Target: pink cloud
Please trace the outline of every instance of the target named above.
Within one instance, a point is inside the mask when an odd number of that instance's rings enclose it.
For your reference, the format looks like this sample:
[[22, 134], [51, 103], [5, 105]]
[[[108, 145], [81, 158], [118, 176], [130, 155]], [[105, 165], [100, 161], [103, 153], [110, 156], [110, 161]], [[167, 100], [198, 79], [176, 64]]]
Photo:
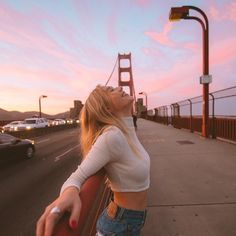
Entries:
[[137, 4], [142, 7], [146, 7], [150, 5], [151, 1], [152, 0], [134, 0], [136, 4]]
[[[69, 52], [64, 49], [50, 36], [45, 31], [41, 25], [42, 21], [46, 21], [50, 23], [54, 29], [62, 38], [66, 39], [66, 41], [71, 48], [78, 48], [81, 43], [75, 37], [77, 31], [70, 25], [64, 20], [62, 21], [54, 17], [39, 9], [35, 12], [31, 12], [30, 14], [34, 14], [34, 20], [30, 21], [28, 20], [31, 15], [22, 14], [18, 12], [4, 4], [0, 4], [1, 8], [0, 17], [0, 36], [2, 41], [11, 44], [15, 45], [18, 49], [24, 51], [24, 56], [28, 55], [30, 58], [35, 55], [40, 54], [40, 58], [44, 58], [51, 63], [66, 61], [75, 61], [79, 62], [80, 60], [76, 54]], [[89, 48], [84, 47], [83, 50], [86, 55], [94, 57], [95, 56], [102, 60], [107, 59], [103, 52], [99, 52], [96, 48], [87, 47]]]
[[229, 15], [230, 19], [236, 21], [236, 2], [231, 2], [229, 9]]
[[[66, 74], [52, 70], [35, 70], [14, 65], [0, 65], [1, 77], [9, 78], [10, 77], [17, 78], [18, 84], [21, 84], [21, 87], [26, 88], [32, 87], [37, 90], [40, 89], [49, 93], [59, 94], [62, 93], [66, 96], [67, 94], [70, 96], [77, 96], [78, 92], [81, 100], [85, 100], [87, 96], [87, 91], [89, 88], [93, 88], [98, 84], [105, 84], [108, 76], [107, 70], [103, 70], [94, 68], [90, 68], [72, 63], [68, 63], [64, 65], [73, 74], [69, 76]], [[48, 88], [54, 88], [51, 90]]]
[[226, 3], [220, 7], [215, 6], [217, 5], [212, 5], [209, 7], [209, 11], [210, 17], [214, 20], [219, 21], [226, 20], [230, 20], [235, 21], [236, 19], [236, 3], [232, 1], [228, 3]]
[[154, 31], [146, 31], [145, 34], [146, 35], [148, 36], [153, 40], [163, 45], [172, 47], [173, 45], [174, 47], [174, 44], [170, 39], [168, 35], [169, 32], [172, 28], [172, 24], [171, 22], [167, 22], [164, 26], [163, 31], [159, 33]]
[[190, 42], [183, 44], [183, 48], [193, 50], [191, 51], [196, 51], [200, 50], [200, 45], [197, 43], [193, 42]]
[[236, 60], [236, 48], [235, 46], [236, 38], [228, 38], [230, 39], [221, 40], [221, 41], [211, 45], [210, 60], [211, 64], [214, 66], [221, 64], [226, 64], [233, 60]]
[[[200, 45], [185, 45], [185, 48], [200, 48], [200, 50], [196, 50], [191, 57], [187, 59], [188, 63], [186, 68], [186, 60], [180, 60], [171, 66], [171, 64], [168, 70], [152, 71], [153, 72], [142, 70], [135, 72], [138, 76], [136, 84], [137, 88], [136, 91], [146, 91], [149, 95], [149, 104], [150, 108], [172, 103], [189, 98], [201, 95], [202, 93], [202, 87], [199, 83], [199, 78], [202, 73], [202, 53]], [[236, 38], [231, 38], [214, 42], [216, 43], [210, 45], [210, 72], [213, 76], [213, 82], [210, 86], [210, 91], [213, 91], [224, 88], [226, 81], [222, 83], [222, 79], [226, 79], [224, 75], [227, 75], [227, 68], [229, 69], [235, 66], [236, 54], [236, 48], [235, 46]], [[218, 72], [219, 67], [222, 68], [222, 73]], [[148, 83], [146, 82], [148, 77]]]
[[145, 47], [147, 48], [142, 48], [142, 52], [146, 55], [148, 56], [152, 56], [157, 57], [164, 56], [163, 53], [159, 50], [155, 48], [147, 47], [149, 48]]
[[[48, 97], [42, 101], [42, 106], [43, 112], [46, 112], [48, 114], [56, 114], [60, 112], [68, 111], [70, 107], [73, 107], [73, 100], [80, 99], [80, 95], [77, 91], [77, 95], [68, 88], [68, 93], [62, 92], [64, 93], [60, 93], [52, 88], [54, 87], [49, 87], [45, 86], [41, 88], [39, 86], [32, 89], [27, 88], [29, 87], [24, 87], [26, 83], [22, 84], [19, 83], [19, 85], [9, 85], [5, 84], [1, 87], [0, 91], [1, 95], [0, 108], [7, 110], [15, 110], [24, 112], [25, 111], [38, 111], [38, 100], [40, 95], [46, 94]], [[24, 94], [24, 96], [21, 95]]]
[[12, 64], [3, 64], [1, 65], [0, 66], [0, 73], [1, 77], [14, 77], [19, 79], [19, 83], [22, 79], [21, 83], [26, 82], [26, 83], [36, 81], [40, 82], [41, 81], [48, 81], [60, 83], [62, 82], [66, 82], [67, 78], [67, 76], [63, 73], [52, 70], [42, 69], [32, 69]]
[[[199, 78], [202, 73], [201, 53], [197, 52], [187, 59], [188, 65], [186, 68], [186, 60], [179, 60], [172, 65], [173, 66], [169, 65], [169, 68], [164, 70], [158, 70], [154, 68], [151, 72], [144, 69], [136, 71], [136, 92], [143, 91], [148, 92], [149, 98], [149, 102], [150, 108], [173, 103], [187, 98], [200, 95], [202, 88], [199, 83]], [[192, 92], [183, 92], [189, 90]], [[165, 60], [168, 61], [168, 58]]]
[[212, 18], [212, 19], [217, 20], [221, 20], [222, 19], [222, 15], [221, 17], [219, 11], [216, 6], [210, 6], [209, 11], [209, 13]]
[[[43, 52], [50, 56], [60, 58], [65, 58], [65, 54], [58, 44], [43, 31], [42, 27], [39, 22], [42, 20], [44, 20], [43, 17], [37, 21], [29, 21], [29, 16], [24, 15], [5, 5], [1, 3], [0, 26], [0, 36], [2, 41], [7, 43], [12, 44], [19, 48], [26, 49], [31, 49]], [[40, 18], [40, 17], [35, 16], [36, 18]], [[44, 15], [43, 11], [41, 15]]]
[[[28, 16], [20, 13], [1, 3], [0, 22], [0, 36], [2, 41], [15, 45], [18, 51], [11, 50], [11, 53], [8, 52], [8, 64], [2, 65], [0, 72], [1, 76], [14, 76], [23, 80], [30, 81], [39, 81], [43, 80], [54, 81], [58, 83], [68, 83], [68, 81], [79, 78], [82, 78], [81, 86], [92, 77], [95, 81], [100, 79], [104, 73], [100, 73], [98, 69], [91, 69], [81, 64], [79, 56], [75, 54], [70, 53], [59, 46], [42, 28], [39, 24], [40, 20], [46, 20], [50, 22], [60, 35], [67, 39], [69, 43], [72, 47], [78, 47], [78, 42], [73, 36], [72, 29], [65, 22], [58, 24], [56, 19], [44, 12], [36, 11], [34, 17], [38, 19], [37, 23], [28, 20]], [[82, 49], [87, 58], [93, 58], [93, 60], [104, 64], [104, 68], [110, 68], [110, 58], [105, 53], [90, 46], [88, 47], [83, 47]], [[30, 65], [24, 64], [26, 57], [31, 61], [33, 57], [37, 62], [37, 69], [30, 69]], [[39, 59], [43, 65], [50, 65], [50, 70], [40, 68]], [[18, 62], [18, 66], [10, 64], [11, 61]]]

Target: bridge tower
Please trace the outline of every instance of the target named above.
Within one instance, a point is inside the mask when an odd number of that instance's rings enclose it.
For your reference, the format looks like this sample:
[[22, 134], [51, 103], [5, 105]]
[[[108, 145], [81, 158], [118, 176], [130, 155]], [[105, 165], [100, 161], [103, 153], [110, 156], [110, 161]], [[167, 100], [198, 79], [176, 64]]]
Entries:
[[[118, 60], [119, 64], [118, 71], [118, 86], [127, 87], [129, 87], [130, 95], [134, 97], [134, 100], [136, 104], [136, 100], [134, 86], [132, 71], [131, 57], [131, 53], [128, 54], [118, 54]], [[123, 61], [127, 61], [125, 64], [128, 62], [128, 66], [124, 67], [121, 67], [121, 63], [122, 59]]]

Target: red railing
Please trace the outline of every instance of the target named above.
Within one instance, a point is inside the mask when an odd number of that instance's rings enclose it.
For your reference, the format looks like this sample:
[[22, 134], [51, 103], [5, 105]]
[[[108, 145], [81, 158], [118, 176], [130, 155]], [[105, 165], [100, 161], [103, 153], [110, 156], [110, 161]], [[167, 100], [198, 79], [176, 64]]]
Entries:
[[[210, 108], [211, 114], [209, 118], [209, 133], [212, 138], [221, 138], [229, 140], [236, 142], [236, 101], [232, 100], [236, 98], [236, 86], [210, 93], [209, 96]], [[164, 106], [158, 107], [154, 109], [155, 113], [154, 116], [151, 116], [145, 111], [141, 113], [141, 117], [150, 120], [160, 123], [168, 125], [170, 124], [176, 128], [181, 128], [188, 129], [192, 132], [202, 132], [202, 119], [201, 115], [192, 114], [198, 110], [198, 114], [202, 104], [202, 96], [192, 98], [188, 99], [178, 102], [172, 104], [168, 106]], [[224, 98], [227, 103], [223, 105], [220, 101], [217, 113], [222, 112], [219, 110], [224, 110], [225, 107], [230, 107], [230, 115], [228, 114], [221, 115], [215, 113], [216, 107], [216, 101], [221, 100], [221, 102]]]
[[85, 183], [82, 188], [80, 194], [82, 205], [81, 211], [80, 215], [77, 229], [73, 230], [69, 227], [69, 214], [65, 214], [56, 226], [53, 236], [94, 236], [96, 232], [96, 223], [99, 216], [103, 209], [105, 208], [109, 201], [111, 191], [110, 190], [105, 183], [106, 177], [105, 172], [106, 171], [102, 170], [95, 175], [90, 177]]
[[215, 132], [216, 137], [219, 137], [224, 139], [228, 139], [234, 141], [236, 141], [236, 119], [231, 118], [216, 118], [215, 121]]

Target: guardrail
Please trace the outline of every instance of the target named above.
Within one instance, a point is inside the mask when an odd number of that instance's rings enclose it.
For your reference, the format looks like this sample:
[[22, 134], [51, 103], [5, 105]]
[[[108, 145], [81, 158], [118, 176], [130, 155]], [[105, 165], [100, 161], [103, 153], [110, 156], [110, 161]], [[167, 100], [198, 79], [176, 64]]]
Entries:
[[[229, 140], [236, 142], [236, 86], [216, 91], [209, 94], [209, 133], [212, 138], [221, 138]], [[140, 117], [160, 123], [168, 125], [172, 125], [173, 127], [181, 129], [181, 128], [188, 129], [192, 132], [201, 132], [202, 126], [201, 108], [202, 104], [202, 95], [197, 97], [191, 98], [164, 106], [158, 107], [154, 109], [155, 113], [154, 116], [149, 116], [147, 112], [142, 112]]]
[[69, 214], [65, 214], [56, 226], [53, 236], [94, 236], [96, 232], [96, 223], [98, 218], [100, 214], [103, 210], [108, 204], [110, 197], [111, 192], [105, 183], [106, 177], [105, 172], [103, 169], [96, 174], [88, 179], [82, 187], [80, 194], [82, 205], [81, 211], [79, 219], [78, 226], [75, 230], [72, 230], [69, 225]]

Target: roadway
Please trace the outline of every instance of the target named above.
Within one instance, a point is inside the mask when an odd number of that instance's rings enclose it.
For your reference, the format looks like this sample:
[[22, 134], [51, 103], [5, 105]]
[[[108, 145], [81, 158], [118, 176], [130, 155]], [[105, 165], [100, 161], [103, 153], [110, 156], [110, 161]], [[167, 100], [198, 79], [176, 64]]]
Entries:
[[35, 225], [38, 218], [44, 210], [47, 205], [58, 196], [60, 188], [62, 184], [76, 168], [81, 159], [79, 141], [79, 127], [49, 134], [35, 139], [36, 153], [34, 159], [24, 160], [14, 160], [0, 165], [0, 220], [1, 224], [0, 229], [0, 235], [7, 236], [31, 236], [35, 235]]

